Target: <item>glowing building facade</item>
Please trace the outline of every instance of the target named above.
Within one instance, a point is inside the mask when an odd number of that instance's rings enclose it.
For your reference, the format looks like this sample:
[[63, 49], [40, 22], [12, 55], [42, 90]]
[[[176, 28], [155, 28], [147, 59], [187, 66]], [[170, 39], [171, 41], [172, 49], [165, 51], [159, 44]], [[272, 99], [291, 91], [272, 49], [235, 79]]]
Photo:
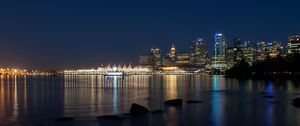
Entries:
[[299, 35], [295, 35], [288, 37], [288, 41], [287, 48], [288, 54], [299, 54], [300, 52], [300, 35], [298, 34]]
[[193, 40], [191, 48], [191, 54], [190, 59], [191, 65], [199, 67], [205, 67], [205, 66], [209, 61], [208, 50], [207, 52], [206, 46], [206, 42], [205, 44], [204, 39], [200, 38], [201, 39]]
[[157, 66], [161, 66], [161, 50], [158, 48], [152, 48], [151, 51], [150, 56], [151, 54], [150, 58], [151, 56], [150, 60], [152, 60], [151, 63], [151, 65]]
[[179, 66], [186, 66], [190, 65], [190, 54], [188, 53], [178, 53], [177, 56], [176, 65]]
[[226, 47], [226, 43], [224, 35], [221, 33], [216, 33], [215, 36], [214, 52], [214, 56], [212, 61], [212, 65], [213, 69], [217, 69], [222, 70], [226, 69], [226, 64], [225, 59], [226, 53], [225, 55]]
[[69, 75], [104, 75], [108, 72], [113, 71], [123, 72], [125, 76], [126, 75], [132, 75], [139, 74], [137, 75], [146, 74], [151, 74], [151, 70], [149, 68], [145, 67], [137, 66], [133, 67], [130, 65], [121, 65], [115, 66], [117, 65], [110, 66], [112, 65], [108, 65], [103, 67], [98, 67], [98, 69], [87, 69], [69, 70], [64, 70], [64, 74]]

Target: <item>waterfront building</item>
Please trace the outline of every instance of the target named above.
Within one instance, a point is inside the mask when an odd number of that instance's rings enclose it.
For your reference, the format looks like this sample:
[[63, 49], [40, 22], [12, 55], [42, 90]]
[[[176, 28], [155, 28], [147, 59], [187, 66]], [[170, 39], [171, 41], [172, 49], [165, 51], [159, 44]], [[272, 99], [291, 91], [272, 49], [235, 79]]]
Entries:
[[150, 56], [151, 54], [150, 58], [151, 62], [152, 65], [156, 66], [160, 66], [161, 64], [161, 50], [158, 48], [152, 48], [151, 51]]
[[149, 61], [150, 60], [150, 56], [148, 55], [141, 55], [139, 58], [139, 65], [146, 65], [144, 66], [148, 65], [151, 65]]
[[175, 63], [176, 49], [174, 44], [173, 43], [171, 49], [170, 47], [170, 51], [169, 55], [172, 60], [173, 63]]
[[233, 42], [234, 40], [234, 48], [233, 46], [234, 54], [234, 61], [235, 59], [234, 63], [235, 62], [241, 61], [242, 57], [242, 43], [240, 39], [236, 38], [234, 38]]
[[206, 46], [206, 42], [205, 44], [204, 39], [200, 38], [201, 39], [193, 40], [191, 48], [191, 52], [190, 59], [191, 65], [199, 67], [205, 67], [205, 66], [209, 61], [208, 50], [207, 52]]
[[185, 66], [190, 65], [190, 54], [188, 53], [178, 53], [177, 56], [176, 65], [179, 66]]
[[226, 64], [228, 69], [232, 67], [236, 64], [236, 58], [235, 60], [236, 55], [235, 57], [237, 51], [235, 50], [238, 48], [230, 47], [228, 49], [227, 47], [226, 54]]
[[171, 49], [170, 47], [170, 52], [165, 55], [163, 59], [162, 65], [165, 66], [174, 66], [175, 64], [175, 59], [176, 53], [175, 55], [176, 51], [174, 44], [173, 43]]
[[274, 58], [278, 56], [284, 56], [284, 49], [282, 45], [281, 46], [281, 42], [277, 41], [273, 41], [272, 43], [268, 43], [267, 52], [267, 53], [270, 58]]
[[214, 56], [212, 61], [212, 65], [213, 69], [217, 69], [222, 70], [226, 69], [225, 54], [226, 56], [225, 52], [226, 48], [226, 43], [224, 35], [221, 33], [216, 33], [215, 36], [214, 52]]
[[242, 59], [244, 59], [249, 65], [253, 65], [252, 64], [254, 60], [253, 61], [254, 56], [253, 51], [254, 51], [253, 47], [249, 46], [245, 46], [247, 47], [243, 47], [242, 50]]
[[255, 56], [255, 61], [262, 61], [266, 59], [267, 58], [267, 54], [266, 49], [267, 51], [267, 46], [266, 42], [261, 41], [256, 43]]
[[299, 54], [300, 52], [300, 34], [296, 34], [298, 35], [293, 35], [288, 37], [288, 41], [287, 48], [288, 54]]
[[281, 42], [277, 41], [269, 42], [268, 43], [264, 42], [261, 41], [256, 44], [255, 55], [255, 61], [262, 61], [268, 58], [275, 58], [279, 56], [286, 56], [285, 49], [282, 45]]
[[129, 75], [142, 74], [140, 75], [146, 74], [150, 74], [152, 73], [151, 69], [147, 67], [137, 66], [132, 67], [131, 64], [127, 65], [112, 65], [112, 67], [109, 63], [109, 65], [101, 67], [99, 67], [96, 69], [86, 69], [68, 70], [64, 70], [64, 74], [67, 75], [104, 75], [108, 72], [115, 71], [124, 73], [124, 75]]
[[165, 66], [173, 66], [175, 61], [174, 61], [172, 57], [171, 59], [170, 53], [169, 53], [165, 55], [162, 61], [162, 65]]

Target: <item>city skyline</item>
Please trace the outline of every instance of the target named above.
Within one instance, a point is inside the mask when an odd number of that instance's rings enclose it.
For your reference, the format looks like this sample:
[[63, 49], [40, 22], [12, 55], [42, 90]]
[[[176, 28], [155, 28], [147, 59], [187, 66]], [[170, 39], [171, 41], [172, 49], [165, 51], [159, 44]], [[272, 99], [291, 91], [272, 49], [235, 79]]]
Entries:
[[153, 47], [159, 47], [166, 50], [173, 42], [176, 46], [177, 50], [185, 52], [189, 50], [191, 40], [195, 38], [206, 38], [208, 50], [212, 53], [214, 41], [214, 33], [219, 32], [224, 34], [229, 44], [235, 38], [239, 38], [244, 41], [249, 41], [253, 42], [262, 41], [270, 41], [274, 40], [286, 42], [288, 36], [299, 33], [300, 25], [299, 26], [300, 18], [297, 9], [300, 2], [291, 0], [283, 2], [277, 1], [263, 1], [255, 0], [246, 2], [233, 0], [225, 1], [172, 1], [120, 1], [116, 0], [108, 1], [44, 1], [30, 0], [25, 2], [17, 0], [18, 1], [3, 1], [0, 6], [2, 18], [0, 32], [0, 43], [2, 48], [0, 52], [1, 66], [10, 67], [23, 67], [37, 69], [61, 69], [66, 68], [96, 66], [101, 63], [122, 63], [137, 62], [137, 57], [147, 49]]

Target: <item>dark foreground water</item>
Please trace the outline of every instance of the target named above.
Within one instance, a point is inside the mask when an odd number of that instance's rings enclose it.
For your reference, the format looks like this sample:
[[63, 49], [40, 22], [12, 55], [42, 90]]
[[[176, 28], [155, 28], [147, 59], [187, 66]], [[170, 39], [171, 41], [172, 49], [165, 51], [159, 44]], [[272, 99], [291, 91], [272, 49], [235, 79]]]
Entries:
[[[131, 125], [178, 126], [183, 125], [188, 126], [197, 125], [210, 126], [208, 125], [221, 126], [246, 125], [250, 126], [259, 125], [278, 125], [276, 126], [300, 125], [300, 109], [291, 105], [291, 101], [295, 98], [300, 96], [300, 83], [289, 81], [258, 81], [252, 80], [240, 81], [233, 79], [227, 79], [220, 76], [194, 75], [166, 75], [144, 76], [129, 76], [125, 78], [81, 75], [83, 76], [37, 77], [27, 76], [0, 76], [0, 126], [12, 125], [21, 126], [36, 126], [40, 125], [49, 126], [87, 126], [120, 125], [127, 126]], [[99, 120], [95, 117], [102, 115], [107, 115], [128, 113], [132, 103], [137, 103], [145, 106], [150, 110], [163, 109], [165, 112], [161, 114], [151, 114], [141, 117], [134, 117], [127, 118], [121, 121]], [[205, 102], [197, 104], [188, 104], [184, 103], [181, 107], [168, 107], [164, 106], [163, 101], [177, 98], [181, 98], [185, 101], [190, 100], [200, 100]], [[58, 122], [54, 118], [68, 116], [76, 118], [72, 121]], [[271, 95], [275, 98], [264, 98], [263, 95]]]

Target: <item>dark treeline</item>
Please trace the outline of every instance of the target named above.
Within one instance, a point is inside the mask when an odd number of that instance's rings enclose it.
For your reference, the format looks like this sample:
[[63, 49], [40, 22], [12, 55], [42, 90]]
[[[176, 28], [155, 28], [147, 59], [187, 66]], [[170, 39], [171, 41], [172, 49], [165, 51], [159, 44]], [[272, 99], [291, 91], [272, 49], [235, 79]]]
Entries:
[[300, 79], [300, 55], [298, 54], [296, 55], [290, 55], [285, 57], [267, 58], [266, 60], [262, 61], [258, 61], [254, 62], [251, 67], [245, 60], [242, 60], [224, 73], [226, 77], [243, 78], [247, 78], [268, 79]]

